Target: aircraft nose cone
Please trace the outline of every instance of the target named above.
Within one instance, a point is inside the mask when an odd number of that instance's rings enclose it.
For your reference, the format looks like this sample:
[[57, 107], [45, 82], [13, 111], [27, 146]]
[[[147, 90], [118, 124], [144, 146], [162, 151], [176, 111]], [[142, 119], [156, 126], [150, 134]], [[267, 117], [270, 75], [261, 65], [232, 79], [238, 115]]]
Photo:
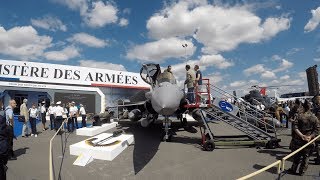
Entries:
[[180, 102], [183, 96], [183, 92], [175, 85], [168, 83], [169, 84], [165, 84], [160, 87], [156, 87], [152, 93], [151, 102], [153, 107], [156, 112], [162, 115], [171, 115], [179, 108]]

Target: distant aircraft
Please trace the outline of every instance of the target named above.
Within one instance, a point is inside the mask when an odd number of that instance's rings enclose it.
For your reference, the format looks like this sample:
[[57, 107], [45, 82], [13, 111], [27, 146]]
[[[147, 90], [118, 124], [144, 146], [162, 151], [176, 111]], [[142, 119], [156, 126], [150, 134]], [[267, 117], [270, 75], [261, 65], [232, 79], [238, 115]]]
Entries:
[[[144, 93], [146, 99], [142, 101], [140, 96], [140, 102], [132, 104], [124, 105], [125, 106], [132, 106], [137, 107], [129, 112], [128, 117], [131, 121], [139, 121], [140, 119], [141, 126], [146, 127], [148, 126], [156, 120], [157, 120], [159, 115], [164, 116], [163, 125], [164, 130], [163, 139], [165, 141], [171, 141], [172, 135], [173, 134], [170, 129], [171, 123], [169, 116], [176, 115], [179, 117], [187, 110], [183, 107], [187, 104], [185, 97], [184, 91], [177, 86], [176, 80], [174, 76], [171, 72], [165, 71], [161, 73], [159, 64], [144, 64], [140, 71], [140, 74], [142, 78], [146, 83], [150, 84], [150, 91]], [[182, 121], [182, 119], [180, 119], [182, 123], [186, 123], [186, 120]], [[141, 119], [145, 113], [146, 118]]]

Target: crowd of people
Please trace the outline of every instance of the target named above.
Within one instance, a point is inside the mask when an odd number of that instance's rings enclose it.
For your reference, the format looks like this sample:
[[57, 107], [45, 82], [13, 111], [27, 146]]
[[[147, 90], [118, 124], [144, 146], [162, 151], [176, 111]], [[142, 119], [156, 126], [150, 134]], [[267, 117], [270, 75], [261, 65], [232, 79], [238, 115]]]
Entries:
[[[67, 119], [67, 130], [72, 133], [74, 130], [79, 128], [77, 120], [79, 116], [83, 119], [81, 123], [82, 127], [86, 127], [86, 116], [87, 116], [85, 108], [82, 104], [79, 104], [79, 109], [73, 101], [64, 105], [59, 101], [55, 103], [52, 102], [47, 109], [44, 101], [37, 107], [36, 103], [32, 103], [31, 107], [28, 109], [28, 100], [24, 99], [20, 107], [20, 114], [18, 117], [20, 123], [22, 123], [22, 132], [21, 137], [27, 137], [31, 136], [38, 137], [37, 127], [36, 125], [38, 120], [40, 120], [42, 125], [42, 130], [45, 131], [49, 129], [46, 125], [46, 116], [48, 115], [50, 118], [50, 130], [57, 130], [61, 127], [63, 120]], [[15, 100], [10, 100], [8, 106], [4, 108], [4, 104], [0, 100], [0, 179], [2, 180], [6, 179], [6, 165], [8, 160], [15, 160], [17, 159], [14, 153], [13, 148], [13, 139], [15, 138], [14, 131], [15, 123], [13, 110], [17, 108], [17, 104]], [[31, 132], [30, 132], [28, 123], [30, 122]], [[62, 131], [58, 132], [61, 133]]]
[[[287, 114], [288, 122], [292, 124], [292, 139], [290, 145], [291, 151], [295, 151], [309, 142], [314, 138], [319, 135], [320, 129], [320, 96], [315, 96], [312, 101], [306, 100], [303, 102], [297, 99], [295, 102], [289, 102], [284, 105], [285, 109], [289, 111]], [[315, 158], [314, 160], [315, 164], [320, 165], [320, 153], [319, 140], [315, 141], [317, 142], [311, 144], [298, 153], [293, 157], [293, 163], [289, 171], [290, 173], [295, 174], [304, 175], [308, 167], [309, 161], [309, 157], [315, 154]], [[282, 106], [278, 106], [280, 110], [280, 107]]]
[[[261, 103], [257, 105], [257, 109], [266, 111], [274, 116], [283, 126], [287, 128], [291, 128], [291, 133], [292, 139], [289, 147], [292, 152], [300, 148], [306, 144], [319, 135], [320, 131], [320, 95], [315, 97], [311, 100], [307, 100], [301, 101], [298, 98], [294, 101], [290, 101], [281, 103], [277, 103], [273, 106], [267, 109]], [[315, 156], [314, 162], [316, 165], [320, 165], [320, 146], [319, 148], [320, 139], [311, 144], [295, 155], [293, 157], [293, 163], [290, 169], [289, 168], [289, 173], [303, 176], [307, 170], [310, 156]]]

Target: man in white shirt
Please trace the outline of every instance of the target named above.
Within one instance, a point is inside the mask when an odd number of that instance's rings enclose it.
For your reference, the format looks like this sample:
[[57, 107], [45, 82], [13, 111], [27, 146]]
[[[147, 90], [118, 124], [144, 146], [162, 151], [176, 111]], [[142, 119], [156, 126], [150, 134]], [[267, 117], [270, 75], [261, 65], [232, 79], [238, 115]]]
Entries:
[[74, 129], [74, 123], [76, 127], [77, 130], [78, 128], [77, 118], [78, 114], [78, 109], [75, 105], [75, 102], [73, 101], [72, 100], [71, 105], [69, 110], [71, 119], [72, 127], [72, 132]]
[[63, 117], [61, 117], [65, 114], [64, 109], [65, 108], [61, 107], [61, 101], [59, 101], [56, 103], [56, 107], [54, 109], [55, 123], [56, 121], [55, 128], [56, 132], [60, 127], [62, 123], [63, 119]]
[[41, 119], [43, 127], [43, 131], [47, 130], [46, 125], [46, 114], [45, 101], [42, 101], [41, 105], [42, 104], [40, 109], [41, 115]]
[[79, 111], [82, 118], [82, 127], [86, 127], [86, 112], [84, 107], [81, 103], [80, 106], [80, 110]]
[[56, 125], [55, 120], [54, 113], [54, 109], [55, 107], [54, 102], [51, 102], [51, 104], [48, 109], [48, 112], [50, 116], [50, 129], [53, 130], [55, 125]]

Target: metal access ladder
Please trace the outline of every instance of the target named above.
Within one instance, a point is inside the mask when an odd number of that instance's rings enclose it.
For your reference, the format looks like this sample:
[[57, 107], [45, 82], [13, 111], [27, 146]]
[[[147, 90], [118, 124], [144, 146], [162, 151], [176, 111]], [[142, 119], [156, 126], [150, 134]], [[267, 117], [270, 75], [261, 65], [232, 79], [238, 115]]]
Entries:
[[269, 133], [256, 126], [245, 120], [239, 117], [234, 115], [227, 112], [222, 111], [219, 107], [214, 106], [211, 108], [206, 109], [203, 111], [207, 114], [206, 115], [217, 120], [222, 121], [235, 128], [241, 131], [247, 135], [251, 138], [255, 140], [265, 140], [269, 141], [275, 138], [276, 138], [275, 135]]
[[[212, 132], [207, 124], [208, 120], [206, 118], [218, 120], [223, 122], [239, 130], [248, 136], [251, 140], [261, 143], [262, 141], [267, 148], [273, 148], [277, 147], [280, 141], [277, 137], [275, 125], [265, 121], [265, 118], [273, 118], [272, 116], [264, 112], [259, 110], [254, 106], [249, 103], [244, 101], [229, 93], [207, 82], [206, 86], [205, 91], [201, 92], [196, 91], [195, 93], [197, 97], [199, 97], [194, 106], [198, 106], [201, 111], [202, 117], [204, 124], [204, 129], [209, 131], [210, 138], [212, 141], [213, 137]], [[234, 112], [230, 112], [218, 106], [216, 102], [221, 102], [225, 103], [229, 100], [234, 101], [231, 105], [237, 109], [236, 113]], [[206, 96], [208, 100], [203, 101], [202, 97]], [[207, 102], [204, 106], [203, 102]]]

